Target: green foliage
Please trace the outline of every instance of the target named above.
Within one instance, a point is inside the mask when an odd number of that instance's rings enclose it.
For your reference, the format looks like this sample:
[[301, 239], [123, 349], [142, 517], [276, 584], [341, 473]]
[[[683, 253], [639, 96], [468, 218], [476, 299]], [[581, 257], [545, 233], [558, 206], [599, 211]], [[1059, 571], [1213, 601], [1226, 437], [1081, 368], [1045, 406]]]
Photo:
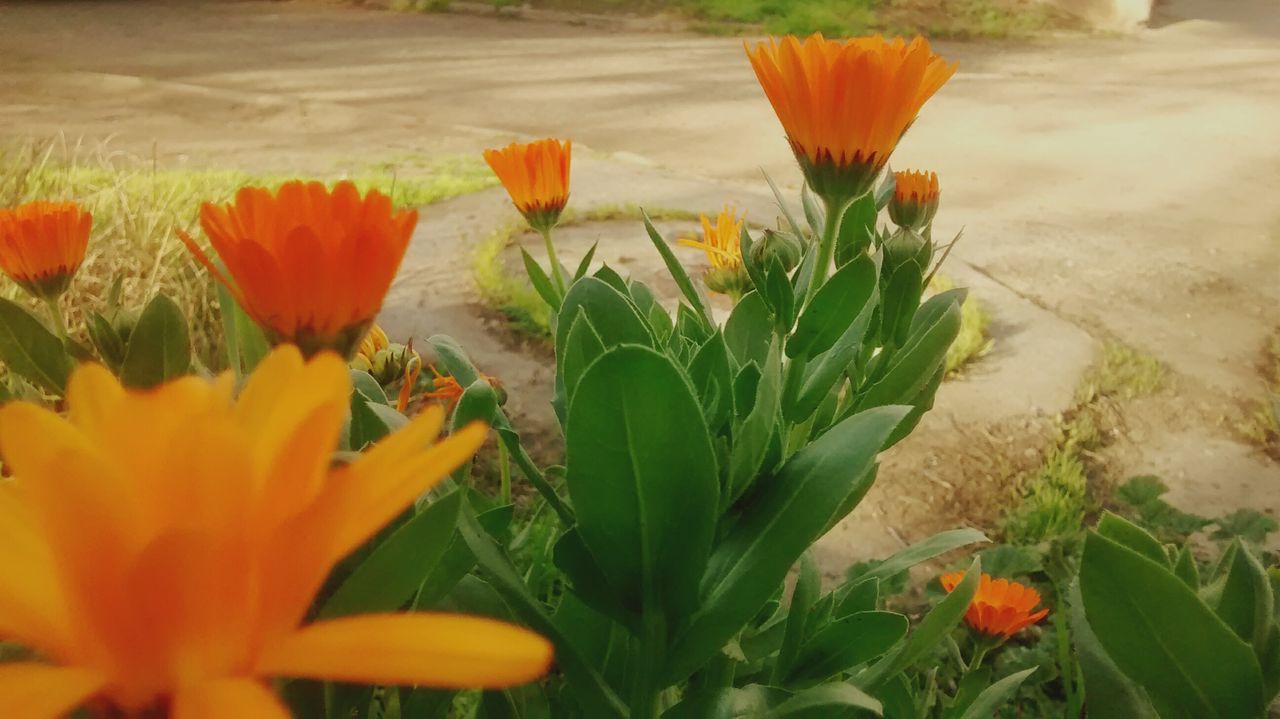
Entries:
[[1131, 399], [1151, 394], [1159, 389], [1164, 381], [1165, 369], [1158, 360], [1133, 348], [1116, 341], [1107, 341], [1103, 346], [1101, 361], [1092, 367], [1082, 381], [1077, 391], [1077, 403], [1087, 404], [1102, 398], [1116, 397], [1122, 399]]
[[1087, 510], [1086, 478], [1083, 464], [1075, 453], [1066, 448], [1057, 447], [1051, 450], [1043, 465], [1028, 484], [1021, 502], [1005, 519], [1004, 530], [1007, 540], [1015, 544], [1032, 544], [1079, 530]]

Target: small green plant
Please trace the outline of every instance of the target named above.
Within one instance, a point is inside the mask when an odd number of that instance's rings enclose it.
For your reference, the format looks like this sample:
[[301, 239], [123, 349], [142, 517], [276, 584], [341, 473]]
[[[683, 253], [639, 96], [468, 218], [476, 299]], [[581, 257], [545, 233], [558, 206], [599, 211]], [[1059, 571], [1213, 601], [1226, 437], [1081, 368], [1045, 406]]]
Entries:
[[1238, 430], [1248, 439], [1274, 458], [1280, 460], [1280, 329], [1268, 339], [1259, 367], [1263, 383], [1262, 398], [1248, 403], [1245, 409], [1245, 416], [1237, 424]]
[[1076, 399], [1079, 404], [1088, 404], [1102, 398], [1132, 399], [1148, 395], [1160, 389], [1165, 379], [1165, 367], [1155, 358], [1118, 341], [1108, 339], [1103, 346], [1101, 361], [1089, 370], [1078, 389]]

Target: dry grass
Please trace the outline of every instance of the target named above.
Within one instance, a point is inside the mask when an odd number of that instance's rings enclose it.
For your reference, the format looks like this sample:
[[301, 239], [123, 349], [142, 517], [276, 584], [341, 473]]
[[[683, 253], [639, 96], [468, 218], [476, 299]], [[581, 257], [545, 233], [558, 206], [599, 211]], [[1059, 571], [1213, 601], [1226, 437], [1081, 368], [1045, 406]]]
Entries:
[[[66, 305], [70, 327], [75, 334], [88, 310], [102, 310], [108, 290], [117, 279], [121, 280], [123, 306], [138, 308], [156, 292], [175, 298], [188, 317], [195, 352], [210, 368], [224, 364], [217, 296], [211, 277], [194, 263], [174, 231], [177, 227], [196, 234], [199, 206], [204, 202], [225, 202], [245, 184], [274, 186], [292, 177], [255, 175], [233, 170], [175, 170], [158, 168], [145, 159], [110, 151], [104, 146], [88, 147], [62, 140], [35, 141], [0, 149], [0, 207], [37, 199], [71, 199], [79, 202], [94, 214], [94, 227], [86, 259], [73, 284]], [[495, 182], [479, 160], [452, 158], [431, 163], [413, 177], [397, 177], [393, 169], [378, 167], [350, 177], [363, 190], [375, 188], [390, 194], [398, 205], [419, 206], [489, 186]], [[5, 283], [0, 291], [12, 298], [21, 293], [13, 283]]]
[[1259, 364], [1259, 369], [1264, 385], [1261, 398], [1247, 403], [1244, 417], [1237, 425], [1240, 432], [1250, 441], [1258, 446], [1271, 457], [1280, 461], [1280, 330], [1277, 330], [1268, 341]]

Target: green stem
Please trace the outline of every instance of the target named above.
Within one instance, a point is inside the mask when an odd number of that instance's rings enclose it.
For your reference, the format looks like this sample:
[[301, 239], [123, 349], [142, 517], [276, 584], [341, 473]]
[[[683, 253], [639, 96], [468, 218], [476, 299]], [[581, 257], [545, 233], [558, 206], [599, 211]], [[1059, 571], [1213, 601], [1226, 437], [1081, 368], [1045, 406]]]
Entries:
[[511, 476], [509, 454], [505, 444], [498, 441], [500, 482], [500, 495], [504, 504], [511, 504]]
[[554, 283], [558, 292], [562, 299], [567, 293], [567, 285], [564, 278], [560, 264], [557, 257], [551, 237], [551, 228], [546, 228], [541, 231], [547, 253], [551, 266]]
[[663, 668], [663, 657], [666, 640], [665, 621], [661, 614], [650, 608], [644, 612], [642, 619], [643, 630], [639, 650], [640, 654], [634, 683], [632, 689], [632, 698], [629, 719], [659, 719], [661, 707], [660, 697], [663, 688], [658, 677]]
[[966, 672], [973, 672], [980, 668], [982, 662], [987, 654], [995, 645], [986, 641], [981, 640], [975, 645], [975, 650]]
[[56, 297], [54, 298], [45, 298], [44, 302], [47, 308], [57, 336], [62, 340], [64, 344], [69, 343], [69, 337], [66, 325]]
[[813, 270], [813, 274], [807, 287], [802, 307], [807, 306], [819, 288], [825, 281], [833, 258], [836, 239], [838, 235], [843, 216], [850, 203], [837, 207], [829, 202], [825, 205], [826, 211], [823, 232], [819, 243], [817, 260]]

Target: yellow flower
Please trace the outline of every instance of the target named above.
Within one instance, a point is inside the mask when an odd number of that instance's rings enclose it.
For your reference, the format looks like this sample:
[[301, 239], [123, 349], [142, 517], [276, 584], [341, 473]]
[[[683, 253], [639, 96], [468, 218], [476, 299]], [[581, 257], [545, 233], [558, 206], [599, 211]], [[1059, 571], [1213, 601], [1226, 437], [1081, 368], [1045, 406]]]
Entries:
[[750, 280], [742, 263], [741, 238], [745, 217], [739, 218], [733, 208], [726, 206], [717, 216], [714, 223], [705, 215], [701, 216], [702, 240], [681, 239], [677, 242], [682, 245], [702, 249], [706, 255], [711, 267], [704, 275], [704, 282], [712, 291], [740, 298], [749, 286]]
[[810, 186], [823, 199], [838, 206], [865, 193], [926, 101], [954, 74], [956, 67], [932, 52], [927, 41], [918, 37], [908, 44], [899, 38], [888, 40], [879, 36], [836, 41], [816, 34], [802, 40], [792, 35], [748, 48], [747, 53], [760, 83], [777, 114]]
[[390, 343], [389, 339], [384, 330], [379, 325], [374, 324], [366, 335], [362, 340], [357, 349], [356, 357], [362, 358], [371, 366], [378, 351], [389, 348]]
[[15, 402], [0, 409], [0, 450], [14, 478], [0, 489], [0, 636], [31, 648], [39, 659], [0, 664], [0, 706], [7, 717], [55, 717], [87, 704], [111, 716], [286, 718], [287, 712], [264, 683], [271, 677], [297, 677], [348, 682], [456, 687], [500, 687], [529, 681], [547, 670], [552, 651], [545, 640], [525, 630], [487, 619], [441, 614], [375, 614], [304, 624], [305, 615], [330, 569], [475, 452], [487, 430], [476, 424], [436, 443], [444, 412], [431, 409], [348, 464], [334, 464], [333, 454], [347, 410], [350, 388], [347, 367], [336, 354], [322, 352], [306, 363], [296, 347], [282, 346], [265, 358], [235, 400], [230, 375], [211, 381], [189, 376], [149, 391], [128, 391], [103, 367], [85, 364], [69, 380], [67, 418], [35, 405]]
[[11, 209], [0, 209], [0, 269], [34, 296], [53, 300], [65, 291], [84, 258], [92, 224], [92, 215], [72, 202], [52, 202], [36, 201]]

